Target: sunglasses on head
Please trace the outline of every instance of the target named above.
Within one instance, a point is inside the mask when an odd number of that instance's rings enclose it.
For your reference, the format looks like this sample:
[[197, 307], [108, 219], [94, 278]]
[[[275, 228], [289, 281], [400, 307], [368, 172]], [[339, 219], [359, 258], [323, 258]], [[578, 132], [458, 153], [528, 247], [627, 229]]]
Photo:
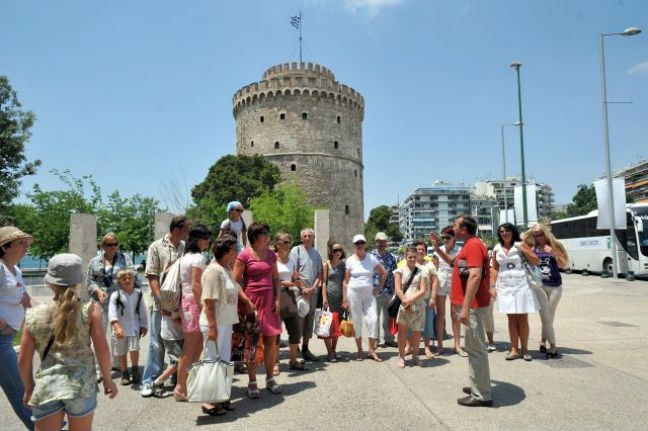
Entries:
[[115, 242], [113, 243], [105, 243], [105, 246], [110, 247], [115, 247], [119, 246], [119, 243]]

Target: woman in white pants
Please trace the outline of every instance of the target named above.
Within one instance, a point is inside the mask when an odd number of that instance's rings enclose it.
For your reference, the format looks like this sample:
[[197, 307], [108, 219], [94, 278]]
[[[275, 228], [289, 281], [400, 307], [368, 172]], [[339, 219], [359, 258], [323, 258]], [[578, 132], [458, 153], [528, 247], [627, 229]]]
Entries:
[[[372, 255], [367, 253], [365, 248], [366, 242], [364, 235], [358, 234], [353, 237], [354, 254], [347, 259], [345, 275], [343, 286], [343, 298], [342, 307], [350, 311], [352, 322], [355, 330], [357, 349], [357, 361], [363, 361], [362, 337], [363, 321], [367, 328], [369, 339], [369, 346], [368, 357], [381, 363], [382, 359], [376, 354], [378, 332], [377, 305], [375, 296], [377, 292], [381, 291], [387, 277], [386, 271], [383, 267]], [[381, 278], [378, 286], [374, 289], [373, 282], [373, 274], [374, 270], [378, 272]]]
[[[225, 234], [216, 240], [212, 248], [214, 258], [203, 273], [201, 281], [203, 289], [201, 298], [203, 306], [199, 322], [204, 341], [216, 341], [220, 358], [226, 361], [230, 361], [232, 346], [232, 325], [239, 322], [237, 311], [238, 295], [238, 286], [231, 273], [231, 268], [237, 256], [237, 238], [231, 234]], [[203, 413], [213, 415], [220, 415], [225, 414], [227, 410], [233, 410], [230, 401], [202, 406]]]
[[[548, 228], [540, 223], [529, 229], [535, 240], [534, 252], [540, 260], [539, 264], [542, 274], [543, 286], [534, 289], [541, 306], [540, 314], [542, 325], [540, 352], [546, 353], [547, 358], [558, 358], [558, 352], [553, 324], [557, 307], [562, 294], [562, 279], [558, 268], [565, 268], [568, 261], [568, 256], [562, 244], [556, 240]], [[547, 339], [550, 344], [550, 349], [545, 348]]]

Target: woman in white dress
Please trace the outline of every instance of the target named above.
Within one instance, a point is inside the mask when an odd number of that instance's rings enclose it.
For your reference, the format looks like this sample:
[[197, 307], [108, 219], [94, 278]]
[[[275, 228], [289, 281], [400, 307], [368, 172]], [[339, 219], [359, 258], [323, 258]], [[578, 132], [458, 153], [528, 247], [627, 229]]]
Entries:
[[491, 278], [491, 295], [497, 298], [499, 311], [507, 314], [511, 348], [506, 357], [507, 361], [520, 358], [518, 340], [521, 348], [521, 357], [528, 362], [533, 358], [528, 354], [528, 344], [529, 332], [528, 313], [536, 313], [540, 308], [537, 298], [527, 280], [525, 272], [525, 264], [536, 265], [539, 261], [532, 248], [523, 241], [520, 241], [520, 235], [516, 227], [510, 223], [503, 223], [498, 229], [499, 244], [493, 250]]

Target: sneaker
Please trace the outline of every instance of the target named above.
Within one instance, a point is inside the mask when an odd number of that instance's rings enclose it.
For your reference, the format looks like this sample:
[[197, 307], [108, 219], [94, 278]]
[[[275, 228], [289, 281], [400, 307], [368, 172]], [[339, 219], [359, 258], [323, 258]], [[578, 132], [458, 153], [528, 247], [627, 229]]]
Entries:
[[155, 381], [150, 389], [152, 391], [152, 395], [158, 398], [164, 398], [166, 390], [165, 392], [164, 382], [160, 381]]
[[120, 382], [120, 384], [124, 386], [132, 384], [131, 383], [130, 374], [128, 370], [126, 370], [122, 372], [122, 376]]
[[153, 394], [152, 387], [149, 385], [151, 384], [144, 384], [142, 388], [140, 394], [143, 397], [151, 397]]
[[103, 380], [103, 376], [101, 372], [102, 371], [97, 371], [96, 374], [96, 381], [97, 383], [101, 383]]
[[132, 366], [131, 369], [131, 381], [133, 385], [137, 385], [141, 383], [139, 368], [138, 366]]
[[493, 344], [487, 344], [487, 350], [488, 352], [492, 352], [497, 350], [496, 346]]

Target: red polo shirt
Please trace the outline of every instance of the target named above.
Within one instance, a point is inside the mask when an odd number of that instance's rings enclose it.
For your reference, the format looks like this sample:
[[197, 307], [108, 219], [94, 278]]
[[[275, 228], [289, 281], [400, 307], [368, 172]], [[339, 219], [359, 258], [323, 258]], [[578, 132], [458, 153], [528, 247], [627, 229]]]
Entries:
[[479, 308], [489, 306], [491, 297], [489, 291], [490, 269], [488, 261], [488, 253], [486, 247], [482, 241], [476, 237], [472, 237], [464, 244], [455, 259], [452, 279], [451, 300], [452, 304], [461, 306], [464, 301], [468, 278], [461, 278], [459, 275], [459, 262], [463, 260], [468, 268], [485, 268], [485, 275], [481, 280], [475, 296], [470, 305], [471, 308]]

